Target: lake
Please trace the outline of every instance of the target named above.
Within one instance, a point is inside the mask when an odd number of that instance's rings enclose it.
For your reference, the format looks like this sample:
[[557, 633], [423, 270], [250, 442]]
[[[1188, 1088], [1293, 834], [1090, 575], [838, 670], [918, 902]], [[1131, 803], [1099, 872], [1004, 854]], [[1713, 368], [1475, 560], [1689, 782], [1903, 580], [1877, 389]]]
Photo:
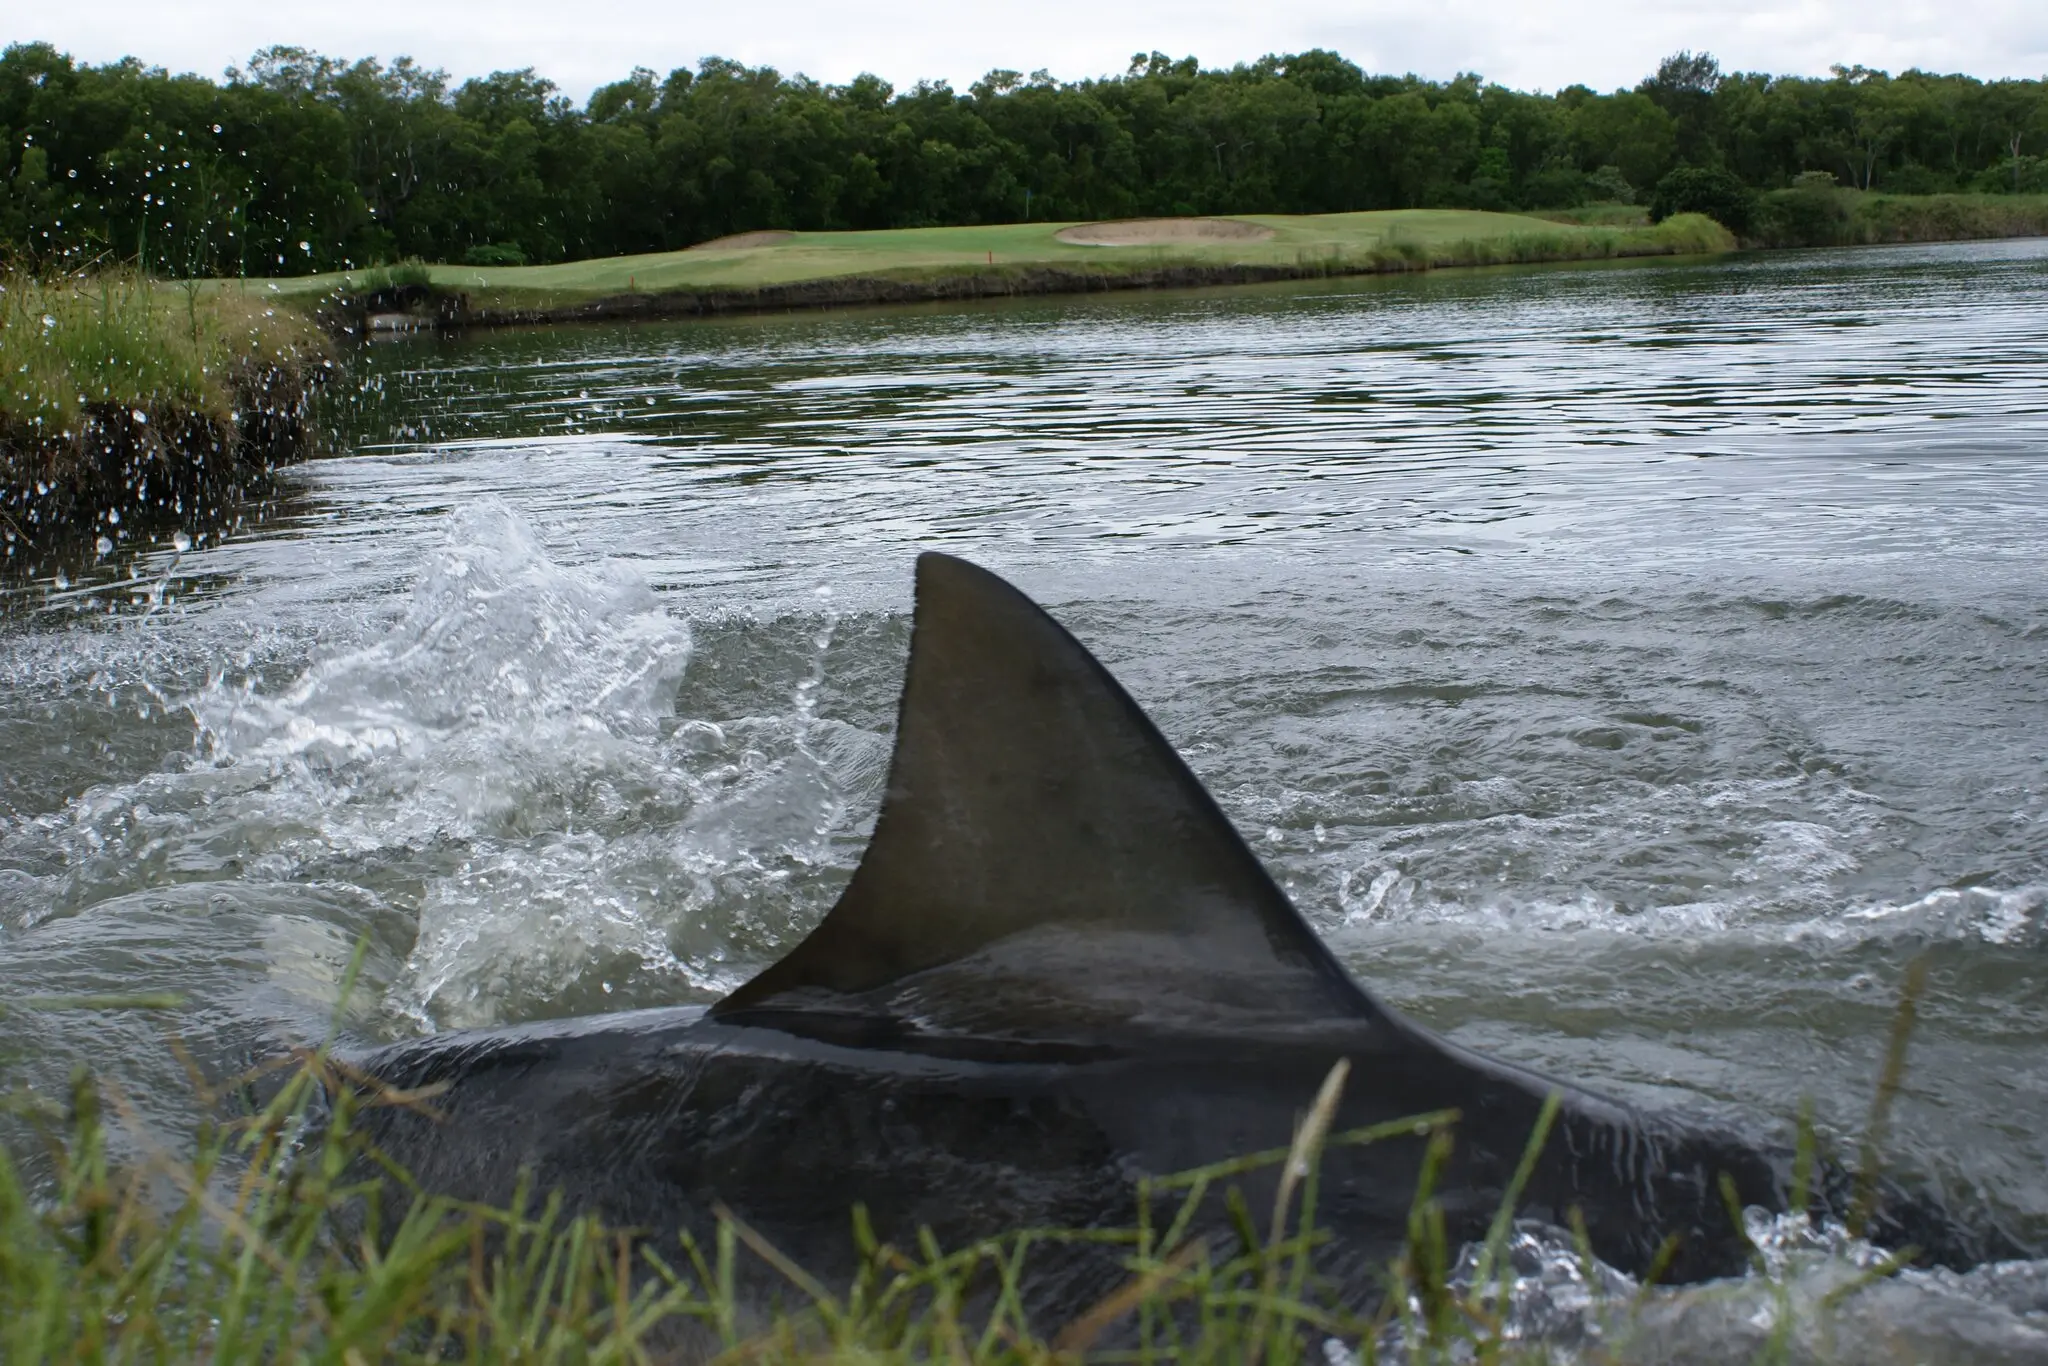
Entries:
[[[173, 1023], [206, 1066], [222, 1070], [325, 1031], [351, 945], [368, 936], [364, 981], [341, 1014], [351, 1039], [714, 998], [794, 943], [831, 903], [862, 849], [888, 755], [916, 550], [942, 547], [998, 570], [1055, 611], [1148, 708], [1343, 960], [1379, 995], [1461, 1042], [1644, 1103], [1687, 1107], [1786, 1133], [1805, 1100], [1830, 1135], [1860, 1134], [1908, 963], [1931, 964], [1890, 1151], [1902, 1166], [2038, 1241], [2048, 1227], [2048, 532], [2048, 241], [1362, 279], [1255, 288], [420, 338], [361, 351], [328, 401], [342, 454], [289, 471], [279, 501], [228, 539], [7, 587], [0, 613], [0, 996], [169, 989], [189, 998]], [[13, 1079], [52, 1088], [81, 1061], [114, 1077], [167, 1134], [188, 1123], [191, 1089], [154, 1016], [73, 1011], [9, 1017]]]

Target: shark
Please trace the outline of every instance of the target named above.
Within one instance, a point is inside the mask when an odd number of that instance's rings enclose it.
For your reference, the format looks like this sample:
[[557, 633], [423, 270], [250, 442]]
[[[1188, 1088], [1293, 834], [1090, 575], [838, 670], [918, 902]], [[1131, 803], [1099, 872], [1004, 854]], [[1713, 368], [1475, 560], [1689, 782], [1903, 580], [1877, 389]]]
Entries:
[[[1167, 739], [1090, 651], [1026, 595], [983, 567], [935, 551], [918, 557], [912, 635], [890, 768], [872, 836], [842, 896], [795, 948], [712, 1006], [652, 1009], [402, 1040], [354, 1059], [361, 1071], [405, 1092], [437, 1091], [429, 1107], [371, 1106], [359, 1115], [371, 1141], [427, 1191], [504, 1206], [524, 1182], [616, 1227], [702, 1236], [727, 1211], [826, 1284], [857, 1265], [849, 1211], [861, 1206], [874, 1237], [915, 1247], [923, 1231], [949, 1248], [1023, 1228], [1128, 1228], [1144, 1181], [1289, 1144], [1333, 1068], [1349, 1073], [1328, 1122], [1340, 1129], [1391, 1126], [1381, 1142], [1328, 1148], [1318, 1171], [1319, 1273], [1337, 1293], [1370, 1304], [1405, 1245], [1423, 1163], [1434, 1160], [1433, 1197], [1450, 1244], [1481, 1239], [1512, 1192], [1516, 1217], [1579, 1227], [1600, 1259], [1629, 1274], [1686, 1282], [1742, 1273], [1753, 1253], [1735, 1210], [1784, 1211], [1800, 1190], [1819, 1212], [1845, 1213], [1853, 1178], [1831, 1166], [1798, 1181], [1793, 1153], [1696, 1117], [1646, 1110], [1458, 1046], [1387, 1006], [1340, 964]], [[1883, 1182], [1869, 1226], [1875, 1239], [1960, 1268], [2000, 1252], [1998, 1236], [1949, 1217], [1938, 1201]], [[1055, 1322], [1096, 1302], [1126, 1275], [1113, 1254], [1079, 1243], [1032, 1266], [1026, 1291], [1033, 1312]], [[1448, 1154], [1395, 1121], [1453, 1112]], [[740, 1291], [764, 1315], [789, 1288], [766, 1271]], [[1235, 1238], [1221, 1194], [1199, 1209], [1195, 1231]], [[1253, 1209], [1284, 1179], [1271, 1168], [1242, 1176]]]

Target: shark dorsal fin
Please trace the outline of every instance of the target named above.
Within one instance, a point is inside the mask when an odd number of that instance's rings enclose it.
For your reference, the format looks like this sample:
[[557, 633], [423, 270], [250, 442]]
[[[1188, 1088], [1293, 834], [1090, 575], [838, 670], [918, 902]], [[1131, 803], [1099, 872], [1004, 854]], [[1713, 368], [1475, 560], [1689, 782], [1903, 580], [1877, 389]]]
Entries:
[[1114, 944], [1128, 971], [1155, 962], [1181, 995], [1256, 995], [1260, 1016], [1299, 1020], [1376, 1016], [1378, 1010], [1316, 937], [1188, 767], [1119, 684], [1081, 644], [1031, 600], [993, 574], [955, 557], [927, 552], [918, 559], [912, 643], [887, 789], [869, 846], [842, 898], [799, 946], [713, 1008], [719, 1014], [871, 995], [903, 980], [1019, 940], [1036, 946], [1024, 959], [1067, 978], [1088, 973], [1090, 945]]

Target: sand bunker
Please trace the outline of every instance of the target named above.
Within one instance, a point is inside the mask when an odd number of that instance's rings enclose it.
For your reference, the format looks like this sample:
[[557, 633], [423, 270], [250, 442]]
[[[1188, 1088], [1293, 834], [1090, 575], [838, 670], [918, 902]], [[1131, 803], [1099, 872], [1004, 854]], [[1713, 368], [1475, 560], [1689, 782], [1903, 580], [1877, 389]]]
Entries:
[[1239, 220], [1199, 217], [1120, 220], [1081, 224], [1063, 229], [1055, 234], [1056, 240], [1071, 244], [1098, 246], [1133, 246], [1168, 245], [1201, 242], [1248, 242], [1269, 240], [1275, 232], [1269, 227]]
[[747, 249], [775, 244], [787, 239], [793, 235], [789, 230], [757, 230], [723, 236], [695, 244], [686, 249], [694, 251]]

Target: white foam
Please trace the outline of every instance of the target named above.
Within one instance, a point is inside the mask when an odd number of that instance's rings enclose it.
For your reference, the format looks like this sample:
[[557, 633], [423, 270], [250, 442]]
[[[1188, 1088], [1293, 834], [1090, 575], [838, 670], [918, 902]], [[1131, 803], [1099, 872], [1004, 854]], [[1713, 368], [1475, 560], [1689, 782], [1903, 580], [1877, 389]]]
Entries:
[[814, 713], [832, 615], [809, 628], [813, 664], [781, 713], [714, 721], [675, 716], [676, 691], [692, 657], [691, 632], [630, 565], [556, 563], [523, 517], [489, 497], [447, 518], [440, 546], [426, 556], [402, 611], [309, 663], [283, 687], [219, 670], [187, 695], [162, 700], [193, 718], [194, 746], [163, 772], [91, 789], [59, 810], [0, 831], [0, 852], [16, 865], [0, 883], [0, 924], [18, 929], [184, 875], [253, 877], [288, 883], [343, 871], [418, 918], [411, 954], [378, 988], [401, 1028], [478, 1025], [584, 1008], [706, 998], [734, 984], [734, 945], [794, 937], [829, 899], [875, 802], [888, 748], [884, 739]]
[[[1488, 1267], [1478, 1243], [1463, 1247], [1448, 1279], [1448, 1290], [1480, 1313], [1459, 1323], [1461, 1335], [1448, 1342], [1428, 1341], [1420, 1299], [1413, 1297], [1374, 1344], [1376, 1360], [1390, 1365], [1494, 1360], [1495, 1345], [1542, 1349], [1544, 1360], [1577, 1363], [1772, 1361], [1794, 1363], [1929, 1361], [1960, 1363], [2048, 1362], [2048, 1262], [1997, 1263], [1964, 1274], [1899, 1268], [1881, 1251], [1834, 1223], [1814, 1224], [1803, 1215], [1769, 1215], [1754, 1207], [1743, 1214], [1760, 1266], [1745, 1276], [1691, 1286], [1642, 1288], [1635, 1280], [1581, 1251], [1567, 1231], [1526, 1220], [1515, 1224], [1498, 1264]], [[1364, 1356], [1356, 1342], [1331, 1337], [1323, 1346], [1329, 1366], [1355, 1366]]]

